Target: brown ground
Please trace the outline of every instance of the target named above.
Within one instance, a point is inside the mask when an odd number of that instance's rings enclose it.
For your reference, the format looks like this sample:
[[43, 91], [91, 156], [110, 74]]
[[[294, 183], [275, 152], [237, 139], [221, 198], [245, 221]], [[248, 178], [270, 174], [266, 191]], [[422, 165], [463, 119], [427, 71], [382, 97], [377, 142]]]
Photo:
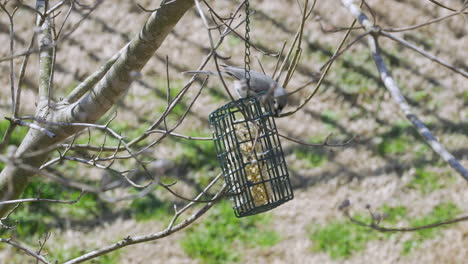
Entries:
[[[368, 56], [365, 43], [361, 42], [348, 53], [348, 65], [340, 66], [341, 73], [332, 69], [326, 87], [300, 113], [277, 121], [282, 132], [304, 140], [324, 138], [329, 132], [334, 132], [333, 139], [345, 139], [351, 135], [359, 135], [358, 143], [343, 149], [325, 149], [328, 159], [318, 167], [312, 167], [305, 161], [297, 158], [295, 152], [297, 145], [287, 141], [283, 142], [295, 190], [295, 199], [273, 211], [274, 229], [282, 235], [282, 242], [269, 249], [252, 249], [247, 252], [249, 263], [464, 263], [468, 258], [468, 223], [461, 223], [445, 229], [435, 238], [424, 241], [422, 245], [408, 256], [400, 256], [402, 243], [410, 233], [368, 243], [366, 249], [345, 260], [332, 260], [328, 254], [314, 252], [306, 230], [313, 224], [325, 224], [334, 219], [344, 219], [336, 207], [345, 199], [350, 199], [356, 211], [364, 212], [364, 205], [368, 203], [376, 208], [384, 204], [407, 207], [411, 217], [426, 214], [441, 202], [452, 202], [463, 212], [468, 212], [468, 193], [465, 182], [429, 151], [420, 156], [415, 154], [419, 145], [409, 146], [405, 153], [388, 157], [378, 155], [378, 146], [383, 139], [382, 134], [404, 118], [379, 82], [377, 71]], [[434, 63], [383, 38], [382, 47], [400, 63], [392, 63], [391, 69], [404, 94], [410, 97], [418, 91], [428, 91], [428, 99], [413, 104], [416, 113], [429, 124], [440, 141], [468, 168], [467, 102], [461, 96], [467, 89], [466, 79]], [[122, 47], [141, 25], [146, 15], [130, 1], [107, 1], [59, 48], [55, 85], [60, 97], [71, 89], [71, 85], [96, 69], [98, 65]], [[187, 14], [144, 70], [142, 80], [149, 86], [133, 85], [118, 119], [130, 123], [136, 122], [134, 116], [151, 116], [158, 102], [142, 100], [158, 90], [164, 93], [164, 57], [169, 55], [171, 76], [176, 81], [188, 80], [179, 72], [196, 68], [209, 46], [205, 30], [194, 9]], [[253, 20], [253, 38], [255, 43], [272, 51], [280, 50], [283, 40], [291, 38], [298, 23], [299, 11], [292, 0], [251, 1], [257, 12]], [[416, 43], [432, 53], [466, 70], [467, 46], [466, 23], [460, 16], [443, 22], [399, 35]], [[77, 230], [55, 231], [49, 243], [65, 248], [78, 247], [88, 250], [108, 244], [128, 235], [149, 233], [164, 228], [158, 221], [144, 222], [119, 219], [89, 232]], [[382, 27], [401, 27], [420, 23], [450, 13], [424, 0], [398, 1], [369, 1]], [[344, 34], [324, 34], [316, 21], [311, 19], [306, 28], [303, 58], [290, 90], [311, 79]], [[126, 248], [120, 255], [121, 263], [198, 263], [184, 254], [177, 241], [184, 237], [182, 232], [165, 239]], [[318, 2], [315, 15], [320, 16], [325, 24], [348, 26], [352, 18], [337, 0]], [[189, 127], [199, 127], [207, 131], [206, 116], [224, 102], [215, 101], [206, 92], [193, 109], [195, 113], [178, 131], [183, 132]], [[443, 187], [426, 194], [406, 186], [415, 176], [415, 166], [421, 166], [437, 174]], [[28, 72], [21, 113], [31, 114], [34, 108], [37, 73], [37, 59], [34, 55]], [[16, 50], [24, 50], [34, 15], [30, 12], [20, 10], [15, 27], [18, 33]], [[0, 114], [8, 115], [9, 108], [8, 63], [3, 61], [0, 65], [2, 92], [0, 96]], [[242, 65], [243, 50], [238, 39], [230, 38], [222, 49], [223, 53], [232, 57], [228, 64]], [[355, 74], [366, 81], [357, 86], [369, 86], [368, 91], [357, 94], [346, 90], [349, 84], [342, 78]], [[8, 44], [6, 17], [2, 13], [0, 22], [0, 54], [7, 54]], [[175, 157], [179, 151], [162, 147], [155, 149], [155, 157]], [[234, 5], [231, 1], [212, 1], [214, 6], [227, 15]], [[274, 66], [274, 59], [257, 54], [270, 73]], [[312, 90], [311, 86], [294, 97], [291, 109]], [[4, 249], [0, 254], [0, 262], [12, 256], [10, 251]], [[323, 114], [332, 111], [336, 117], [331, 121], [324, 120]], [[459, 7], [462, 1], [447, 1], [447, 5]], [[139, 1], [146, 6], [156, 6], [156, 1]], [[212, 89], [221, 89], [214, 78], [210, 83]], [[75, 23], [81, 16], [73, 13], [70, 20]]]

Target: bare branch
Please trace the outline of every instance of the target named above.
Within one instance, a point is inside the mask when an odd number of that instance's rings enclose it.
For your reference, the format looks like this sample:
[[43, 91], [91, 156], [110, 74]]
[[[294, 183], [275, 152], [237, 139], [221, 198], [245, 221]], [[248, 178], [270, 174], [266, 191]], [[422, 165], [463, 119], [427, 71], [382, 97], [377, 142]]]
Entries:
[[[230, 23], [228, 23], [224, 20], [228, 20], [223, 18], [206, 2], [208, 1], [203, 1], [203, 2], [208, 8], [210, 12], [214, 17], [218, 18], [222, 25], [229, 29], [229, 34], [233, 33], [244, 42], [248, 42], [251, 46], [264, 55], [269, 56], [275, 57], [279, 55], [279, 53], [270, 53], [264, 50], [254, 43], [245, 39], [246, 38], [235, 30], [246, 21], [244, 20], [246, 19], [243, 20], [234, 27], [231, 27]], [[222, 36], [227, 34], [220, 32]], [[252, 15], [254, 14], [249, 14]]]
[[439, 143], [432, 133], [416, 115], [412, 112], [410, 107], [401, 93], [399, 88], [388, 70], [383, 59], [380, 54], [377, 38], [370, 34], [368, 37], [369, 46], [371, 50], [374, 61], [380, 73], [380, 76], [385, 86], [390, 93], [402, 112], [404, 113], [408, 120], [412, 122], [413, 126], [417, 129], [418, 132], [431, 147], [435, 153], [436, 153], [441, 157], [464, 178], [468, 181], [468, 172], [451, 153], [448, 152], [443, 145]]
[[1, 142], [0, 143], [0, 153], [2, 153], [6, 146], [8, 146], [12, 134], [17, 125], [16, 123], [10, 122], [9, 126], [8, 126], [7, 130], [6, 130]]
[[46, 16], [48, 16], [54, 12], [56, 10], [63, 6], [65, 3], [71, 1], [69, 0], [63, 0], [61, 1], [51, 8], [45, 12]]
[[223, 76], [222, 76], [218, 61], [218, 59], [217, 61], [219, 55], [216, 50], [211, 32], [211, 30], [209, 26], [206, 18], [202, 8], [201, 9], [200, 1], [198, 0], [194, 0], [198, 11], [200, 16], [201, 17], [208, 34], [210, 42], [211, 50], [213, 53], [213, 58], [216, 68], [218, 75], [225, 90], [233, 102], [235, 100], [228, 88], [225, 81]]
[[466, 78], [468, 78], [468, 74], [465, 70], [459, 69], [445, 61], [429, 53], [422, 49], [407, 41], [403, 39], [383, 31], [381, 31], [380, 34], [401, 44], [406, 47], [411, 49], [417, 52], [427, 58], [445, 67], [446, 67], [456, 73], [460, 74]]
[[126, 46], [118, 52], [110, 59], [101, 66], [97, 71], [90, 75], [82, 82], [68, 94], [68, 95], [63, 101], [64, 104], [70, 104], [75, 102], [86, 93], [96, 85], [103, 77], [114, 64], [116, 60], [120, 57], [121, 53], [127, 46]]
[[390, 73], [380, 53], [377, 37], [379, 33], [384, 34], [379, 30], [378, 30], [361, 10], [354, 4], [352, 0], [342, 0], [343, 4], [350, 12], [371, 34], [368, 35], [368, 44], [382, 81], [387, 89], [390, 93], [400, 109], [417, 130], [418, 132], [431, 147], [435, 153], [436, 153], [441, 157], [458, 173], [466, 180], [468, 181], [468, 170], [462, 166], [460, 162], [439, 143], [432, 133], [416, 115], [412, 112], [410, 107]]
[[34, 250], [27, 247], [11, 240], [11, 239], [0, 238], [0, 242], [6, 243], [11, 245], [16, 248], [35, 258], [43, 263], [48, 264], [50, 264], [44, 257], [34, 252]]
[[[312, 13], [315, 7], [316, 1], [316, 0], [313, 3], [309, 10], [308, 9], [309, 0], [306, 0], [304, 5], [304, 9], [302, 14], [302, 18], [300, 24], [297, 39], [298, 44], [297, 44], [295, 53], [293, 59], [292, 59], [288, 69], [287, 74], [282, 85], [285, 89], [286, 89], [290, 81], [294, 75], [297, 65], [299, 64], [300, 58], [302, 54], [302, 39], [303, 39], [305, 23]], [[278, 76], [278, 81], [281, 74], [281, 69], [280, 72]], [[289, 57], [289, 53], [288, 56], [286, 57]]]
[[366, 227], [382, 232], [412, 232], [426, 229], [435, 228], [441, 226], [448, 225], [464, 221], [468, 221], [468, 216], [465, 216], [445, 221], [436, 222], [431, 224], [415, 227], [397, 228], [380, 226], [379, 224], [373, 223], [365, 223], [354, 218], [348, 214], [345, 214], [349, 219], [352, 222], [356, 224], [361, 226]]
[[31, 51], [35, 41], [36, 35], [36, 33], [33, 33], [29, 45], [27, 49], [27, 54], [25, 55], [21, 66], [19, 78], [18, 85], [16, 93], [15, 105], [14, 106], [13, 117], [17, 117], [20, 110], [20, 106], [22, 89], [26, 69], [28, 64], [30, 52]]
[[[10, 14], [4, 5], [0, 3], [0, 7], [7, 15], [9, 19], [9, 37], [10, 39], [9, 44], [9, 48], [10, 56], [11, 58], [14, 54], [14, 40], [15, 36], [14, 29], [14, 24], [13, 20], [14, 12], [16, 12], [17, 8], [17, 6], [15, 9], [12, 14]], [[15, 88], [14, 69], [13, 58], [10, 59], [9, 69], [10, 85], [11, 101], [12, 113], [16, 112], [14, 108], [16, 104], [15, 101]]]
[[53, 138], [56, 136], [54, 133], [45, 128], [38, 125], [34, 123], [30, 123], [17, 118], [13, 118], [5, 117], [4, 118], [12, 123], [17, 124], [15, 125], [23, 126], [40, 131], [41, 132], [48, 136], [48, 137]]
[[171, 1], [162, 2], [160, 5], [160, 7], [153, 9], [147, 9], [143, 7], [143, 6], [138, 3], [137, 4], [138, 7], [144, 11], [147, 12], [151, 13], [156, 11], [160, 9], [162, 7], [166, 5], [168, 5], [173, 3], [177, 0], [169, 0]]
[[[295, 113], [304, 107], [314, 96], [318, 91], [326, 76], [329, 70], [333, 64], [333, 59], [326, 67], [311, 94], [306, 98], [304, 102], [295, 109], [291, 111], [284, 113], [280, 114], [279, 118], [280, 117], [285, 117], [291, 115]], [[346, 40], [350, 34], [356, 22], [356, 20], [354, 20], [345, 35], [337, 48], [332, 56], [332, 57], [336, 57], [336, 56], [340, 51]]]
[[86, 192], [82, 191], [76, 199], [72, 200], [59, 200], [55, 199], [37, 198], [30, 198], [18, 199], [14, 200], [0, 201], [0, 205], [11, 204], [16, 204], [30, 202], [48, 202], [52, 203], [69, 204], [73, 204], [78, 202]]
[[343, 212], [344, 214], [351, 222], [360, 226], [366, 227], [381, 232], [413, 232], [421, 230], [434, 228], [446, 225], [454, 224], [459, 222], [468, 221], [468, 216], [464, 216], [444, 221], [438, 221], [430, 224], [414, 227], [405, 227], [401, 228], [389, 227], [384, 227], [380, 225], [381, 220], [382, 220], [386, 217], [380, 213], [372, 212], [369, 205], [366, 206], [371, 218], [369, 223], [365, 223], [365, 222], [352, 217], [350, 213], [350, 208], [351, 204], [350, 204], [349, 200], [346, 200], [340, 205], [339, 210]]
[[[198, 75], [193, 75], [191, 79], [187, 83], [181, 90], [177, 96], [173, 99], [171, 105], [165, 109], [160, 118], [153, 123], [148, 129], [148, 131], [156, 129], [164, 120], [167, 116], [174, 108], [180, 101], [191, 86], [195, 81]], [[214, 52], [212, 49], [209, 54], [205, 57], [200, 65], [197, 70], [199, 71], [203, 69], [214, 54]], [[128, 143], [129, 146], [132, 146], [145, 139], [150, 135], [146, 133], [138, 137]], [[228, 32], [230, 32], [229, 28], [226, 28], [221, 36], [215, 46], [215, 50], [219, 48]], [[243, 5], [243, 1], [236, 9], [233, 13], [232, 17], [235, 17], [240, 10]], [[153, 144], [157, 144], [159, 140]]]
[[356, 43], [362, 39], [363, 37], [367, 36], [368, 32], [361, 34], [353, 40], [344, 48], [337, 53], [332, 56], [325, 64], [320, 67], [320, 71], [324, 71], [322, 70], [330, 63], [334, 60], [335, 60], [345, 52]]
[[[41, 251], [42, 251], [49, 238], [51, 237], [51, 233], [49, 232], [47, 232], [44, 237], [44, 238], [42, 242], [39, 238], [39, 245], [40, 247], [38, 251], [37, 252], [38, 255], [41, 255]], [[37, 260], [36, 258], [36, 264], [40, 263], [39, 262], [38, 258]]]
[[313, 147], [344, 147], [348, 146], [352, 143], [356, 137], [354, 136], [347, 140], [341, 143], [330, 143], [329, 140], [332, 134], [332, 133], [329, 134], [322, 143], [307, 143], [297, 139], [278, 133], [279, 136], [293, 142], [297, 143], [301, 145]]
[[[50, 47], [53, 46], [53, 42], [51, 32], [51, 23], [50, 18], [46, 17], [44, 19], [38, 15], [36, 26], [40, 27], [39, 40], [40, 59], [39, 60], [39, 98], [42, 103], [47, 102], [47, 106], [50, 106], [50, 98], [49, 96], [51, 87], [49, 85], [52, 74], [53, 62], [53, 48]], [[46, 6], [46, 0], [38, 0], [36, 3], [36, 10], [41, 13], [45, 12]]]
[[429, 25], [435, 23], [439, 22], [444, 20], [464, 13], [462, 12], [468, 8], [468, 6], [466, 6], [461, 10], [456, 12], [448, 15], [425, 22], [421, 24], [416, 25], [402, 28], [397, 28], [395, 29], [391, 28], [387, 28], [383, 29], [384, 31], [389, 32], [401, 32], [415, 29]]
[[[215, 198], [208, 200], [201, 200], [199, 199], [200, 195], [193, 199], [187, 198], [178, 194], [171, 189], [168, 184], [159, 183], [159, 185], [160, 185], [167, 190], [172, 194], [180, 199], [191, 202], [200, 203], [208, 203], [216, 201], [216, 200], [220, 198]], [[209, 186], [211, 187], [223, 174], [221, 173], [220, 172], [210, 184]]]
[[170, 132], [166, 130], [151, 130], [146, 132], [150, 134], [155, 133], [166, 134], [172, 136], [189, 140], [193, 140], [210, 141], [214, 139], [211, 137], [197, 137], [184, 135], [172, 132]]
[[11, 214], [21, 205], [19, 203], [15, 205], [5, 216], [0, 219], [0, 225], [2, 228], [9, 229], [15, 229], [16, 227], [16, 225], [12, 226], [7, 225], [3, 223], [4, 221], [8, 219]]
[[451, 11], [455, 11], [453, 12], [458, 11], [454, 9], [445, 5], [444, 5], [441, 3], [437, 1], [433, 0], [427, 0], [431, 2], [432, 2], [432, 3], [437, 5], [443, 8], [447, 9]]
[[[165, 237], [174, 233], [188, 226], [199, 218], [213, 206], [216, 202], [210, 202], [182, 222], [174, 226], [170, 226], [164, 230], [160, 232], [148, 235], [142, 236], [131, 237], [129, 236], [115, 243], [97, 250], [87, 253], [77, 258], [65, 262], [65, 264], [71, 264], [80, 263], [97, 257], [130, 245], [141, 243], [158, 239]], [[213, 199], [216, 199], [223, 195], [227, 188], [226, 186], [223, 186], [219, 192], [215, 195]], [[194, 205], [190, 203], [190, 206]]]

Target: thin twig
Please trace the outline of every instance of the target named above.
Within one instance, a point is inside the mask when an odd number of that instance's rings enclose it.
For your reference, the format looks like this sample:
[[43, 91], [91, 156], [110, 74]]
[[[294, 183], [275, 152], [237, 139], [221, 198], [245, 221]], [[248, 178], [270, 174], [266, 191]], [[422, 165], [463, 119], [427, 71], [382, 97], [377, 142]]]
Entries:
[[44, 257], [34, 252], [34, 250], [27, 247], [16, 242], [12, 241], [12, 239], [10, 239], [0, 238], [0, 242], [6, 243], [11, 245], [16, 248], [35, 258], [43, 263], [48, 264], [50, 264]]
[[217, 59], [219, 55], [218, 54], [216, 50], [211, 32], [211, 30], [208, 24], [208, 22], [202, 8], [201, 9], [200, 1], [198, 0], [194, 0], [198, 11], [200, 16], [201, 17], [208, 34], [210, 46], [213, 53], [213, 58], [216, 68], [217, 72], [222, 84], [232, 101], [234, 101], [235, 100], [228, 88], [225, 81], [223, 76], [222, 76], [219, 64]]
[[[43, 241], [42, 242], [39, 238], [39, 244], [40, 248], [39, 249], [36, 253], [39, 255], [41, 255], [41, 251], [42, 251], [44, 247], [51, 235], [51, 232], [47, 232], [44, 237]], [[37, 260], [36, 258], [36, 264], [40, 263], [39, 262], [38, 258]]]
[[65, 204], [73, 204], [78, 202], [83, 196], [86, 192], [82, 191], [76, 199], [72, 200], [59, 200], [55, 199], [37, 198], [30, 198], [18, 199], [14, 200], [0, 201], [0, 205], [10, 204], [14, 204], [32, 202], [47, 202]]
[[448, 15], [425, 22], [421, 24], [411, 26], [400, 28], [392, 29], [394, 28], [384, 28], [383, 30], [387, 32], [401, 32], [415, 29], [429, 25], [435, 23], [439, 22], [444, 20], [458, 15], [463, 13], [464, 10], [468, 8], [468, 6], [466, 6], [461, 10], [456, 12]]
[[381, 55], [377, 36], [385, 33], [375, 29], [376, 28], [364, 13], [354, 4], [352, 0], [341, 0], [343, 4], [348, 10], [371, 34], [368, 35], [368, 44], [374, 61], [380, 74], [380, 77], [385, 86], [402, 112], [413, 125], [426, 142], [432, 149], [436, 153], [444, 160], [459, 174], [466, 180], [468, 181], [468, 170], [449, 152], [445, 148], [434, 136], [424, 123], [413, 113], [410, 107], [390, 73]]
[[4, 5], [5, 4], [0, 3], [0, 8], [5, 12], [8, 17], [9, 21], [9, 49], [11, 60], [10, 58], [9, 71], [10, 82], [11, 104], [11, 109], [12, 113], [15, 113], [15, 105], [16, 107], [15, 98], [15, 86], [14, 65], [12, 56], [14, 55], [14, 41], [15, 37], [14, 24], [14, 20], [13, 22], [14, 15], [18, 9], [18, 6], [14, 9], [12, 13], [9, 12]]
[[443, 8], [447, 9], [451, 11], [455, 11], [453, 12], [458, 11], [454, 9], [445, 5], [444, 5], [441, 3], [437, 1], [433, 0], [427, 0]]
[[357, 225], [373, 229], [380, 232], [413, 232], [428, 229], [435, 228], [441, 226], [448, 225], [464, 221], [468, 221], [468, 216], [464, 216], [444, 221], [438, 221], [430, 224], [414, 227], [405, 227], [401, 228], [389, 227], [380, 226], [381, 217], [379, 213], [379, 219], [376, 219], [376, 214], [369, 210], [371, 217], [371, 223], [366, 223], [351, 216], [349, 210], [350, 212], [349, 203], [344, 208], [340, 208], [343, 212], [346, 217], [352, 222]]
[[359, 41], [368, 34], [370, 33], [366, 32], [362, 34], [361, 34], [353, 40], [345, 47], [336, 54], [333, 55], [325, 64], [320, 67], [320, 71], [322, 71], [331, 61], [335, 60], [345, 52], [356, 43]]
[[[148, 235], [142, 236], [131, 237], [129, 236], [115, 243], [105, 247], [93, 251], [85, 254], [81, 256], [65, 262], [65, 264], [71, 264], [80, 263], [97, 257], [130, 245], [151, 241], [165, 237], [170, 235], [188, 226], [203, 215], [206, 212], [216, 203], [212, 202], [205, 205], [200, 209], [182, 222], [176, 225], [171, 226], [160, 232]], [[226, 186], [223, 186], [219, 192], [214, 196], [214, 200], [215, 199], [223, 195], [227, 188]], [[190, 203], [190, 207], [191, 206], [196, 203]]]
[[0, 226], [6, 229], [15, 229], [16, 227], [16, 225], [12, 226], [7, 225], [3, 223], [4, 221], [8, 219], [11, 214], [20, 206], [20, 204], [16, 204], [5, 216], [0, 219]]
[[341, 143], [330, 143], [329, 140], [332, 134], [332, 133], [329, 134], [322, 143], [307, 143], [297, 139], [278, 133], [279, 136], [288, 140], [305, 146], [318, 147], [344, 147], [348, 146], [352, 143], [356, 137], [354, 136], [353, 136], [347, 140]]
[[[322, 73], [320, 78], [311, 94], [306, 98], [304, 102], [295, 109], [291, 111], [284, 113], [280, 114], [279, 118], [288, 116], [294, 114], [304, 107], [314, 96], [318, 91], [326, 77], [334, 61], [332, 60], [326, 67], [324, 71]], [[354, 19], [351, 25], [342, 40], [332, 56], [332, 57], [337, 55], [340, 51], [346, 40], [350, 34], [356, 22]]]
[[[170, 107], [166, 108], [158, 120], [157, 120], [146, 130], [153, 130], [157, 128], [171, 112], [175, 107], [179, 103], [191, 86], [195, 81], [197, 79], [197, 75], [193, 75], [191, 79], [187, 83], [175, 97], [172, 101]], [[204, 58], [202, 62], [196, 71], [202, 71], [210, 59], [214, 56], [214, 53], [217, 48], [218, 49], [224, 41], [225, 37], [230, 30], [226, 28], [221, 36], [215, 46], [215, 50], [213, 50], [210, 51], [208, 55]], [[145, 133], [140, 136], [134, 139], [127, 144], [130, 146], [132, 146], [138, 143], [147, 138], [150, 135]], [[244, 4], [245, 3], [241, 2], [233, 13], [232, 17], [235, 17], [241, 9]], [[158, 143], [159, 141], [153, 143], [153, 145]], [[232, 24], [232, 19], [231, 22]]]
[[405, 40], [401, 38], [388, 33], [384, 31], [381, 31], [380, 34], [399, 43], [404, 46], [413, 50], [427, 58], [451, 70], [456, 73], [460, 74], [466, 78], [468, 78], [468, 73], [465, 71], [461, 69], [457, 68], [453, 65], [429, 53], [424, 50]]
[[43, 133], [49, 137], [52, 138], [56, 137], [55, 133], [52, 132], [45, 128], [38, 125], [34, 123], [30, 123], [22, 120], [18, 118], [15, 118], [3, 117], [7, 120], [20, 126], [24, 126], [29, 128], [37, 130]]
[[175, 0], [169, 0], [171, 1], [162, 2], [160, 6], [159, 7], [154, 9], [150, 9], [144, 8], [141, 4], [137, 3], [137, 6], [141, 9], [146, 12], [152, 13], [157, 11], [161, 8], [165, 6], [173, 3], [177, 1]]
[[[20, 106], [22, 89], [23, 84], [25, 76], [26, 69], [28, 64], [30, 54], [29, 53], [24, 56], [24, 57], [20, 70], [18, 85], [16, 93], [15, 106], [14, 105], [13, 117], [17, 117], [20, 110]], [[35, 41], [36, 37], [36, 33], [34, 32], [31, 38], [27, 51], [31, 51]]]

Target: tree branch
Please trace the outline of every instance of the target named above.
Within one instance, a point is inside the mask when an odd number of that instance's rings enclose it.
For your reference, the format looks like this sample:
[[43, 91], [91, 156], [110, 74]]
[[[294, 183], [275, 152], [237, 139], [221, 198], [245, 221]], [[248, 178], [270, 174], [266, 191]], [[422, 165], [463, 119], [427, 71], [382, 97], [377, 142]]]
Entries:
[[412, 112], [410, 107], [390, 73], [380, 53], [377, 37], [381, 32], [367, 17], [364, 13], [361, 12], [360, 8], [355, 5], [352, 0], [342, 0], [343, 5], [348, 8], [350, 12], [365, 28], [370, 33], [368, 36], [368, 44], [382, 81], [385, 86], [390, 93], [400, 109], [417, 130], [418, 132], [434, 151], [436, 153], [441, 157], [458, 173], [466, 180], [468, 181], [468, 170], [462, 166], [460, 162], [439, 143], [432, 133], [416, 115]]
[[[50, 98], [49, 97], [51, 87], [49, 87], [50, 79], [52, 75], [53, 61], [53, 48], [51, 48], [53, 42], [51, 32], [51, 26], [49, 17], [41, 18], [43, 17], [38, 16], [36, 26], [40, 28], [40, 32], [38, 37], [40, 54], [39, 57], [39, 98], [43, 104], [46, 100], [49, 103]], [[46, 9], [46, 0], [36, 0], [36, 10], [41, 13], [44, 13]]]
[[51, 264], [51, 263], [47, 261], [44, 257], [34, 252], [34, 250], [29, 248], [25, 246], [15, 242], [10, 239], [0, 238], [0, 242], [6, 243], [11, 245], [16, 248], [35, 258], [43, 263], [47, 264]]
[[77, 198], [73, 200], [60, 200], [54, 199], [36, 198], [32, 198], [18, 199], [14, 200], [0, 201], [0, 205], [9, 204], [14, 204], [30, 202], [47, 202], [65, 204], [72, 204], [76, 203], [82, 198], [85, 193], [86, 192], [81, 192]]
[[162, 43], [165, 38], [187, 10], [193, 6], [193, 1], [189, 0], [179, 0], [169, 5], [165, 4], [166, 0], [161, 3], [162, 7], [151, 15], [140, 32], [124, 49], [119, 57], [98, 83], [94, 87], [91, 92], [82, 97], [78, 102], [67, 108], [66, 112], [75, 120], [79, 122], [94, 123], [118, 101], [125, 93], [130, 85], [134, 80], [135, 73], [139, 73], [143, 67]]
[[114, 64], [119, 57], [120, 57], [121, 53], [125, 48], [116, 54], [103, 65], [97, 71], [90, 75], [82, 82], [75, 88], [71, 91], [63, 101], [64, 104], [70, 104], [75, 102], [79, 99], [86, 93], [94, 87], [104, 76]]
[[408, 48], [437, 63], [451, 70], [456, 73], [460, 74], [466, 78], [468, 78], [468, 74], [465, 70], [459, 69], [445, 61], [429, 53], [424, 50], [405, 40], [384, 31], [380, 31], [381, 35], [393, 40]]
[[[166, 229], [160, 232], [148, 235], [142, 236], [131, 237], [129, 236], [115, 243], [100, 249], [90, 252], [79, 257], [65, 262], [65, 264], [74, 264], [83, 262], [97, 257], [130, 245], [146, 242], [162, 238], [167, 236], [184, 228], [188, 226], [203, 215], [205, 213], [219, 200], [218, 198], [223, 195], [227, 188], [225, 184], [221, 189], [213, 198], [214, 202], [210, 202], [205, 205], [199, 210], [186, 219], [182, 222], [174, 226], [169, 225]], [[192, 202], [188, 204], [191, 206], [195, 203]], [[198, 199], [200, 198], [203, 193], [199, 194]]]

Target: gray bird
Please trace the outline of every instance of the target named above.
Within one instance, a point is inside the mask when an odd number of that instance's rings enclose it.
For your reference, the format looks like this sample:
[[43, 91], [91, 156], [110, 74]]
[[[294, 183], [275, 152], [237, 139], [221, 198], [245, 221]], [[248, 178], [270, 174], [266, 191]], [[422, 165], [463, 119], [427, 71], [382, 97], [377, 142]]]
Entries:
[[[225, 77], [230, 77], [234, 79], [234, 89], [240, 98], [244, 98], [248, 96], [255, 96], [261, 93], [265, 93], [263, 96], [262, 101], [267, 102], [271, 105], [275, 116], [278, 116], [287, 103], [287, 94], [285, 89], [269, 76], [259, 72], [251, 70], [250, 73], [250, 90], [247, 84], [247, 80], [245, 78], [245, 69], [233, 66], [221, 65], [225, 69], [220, 73]], [[187, 71], [186, 74], [200, 74], [217, 76], [218, 72], [206, 71]]]

